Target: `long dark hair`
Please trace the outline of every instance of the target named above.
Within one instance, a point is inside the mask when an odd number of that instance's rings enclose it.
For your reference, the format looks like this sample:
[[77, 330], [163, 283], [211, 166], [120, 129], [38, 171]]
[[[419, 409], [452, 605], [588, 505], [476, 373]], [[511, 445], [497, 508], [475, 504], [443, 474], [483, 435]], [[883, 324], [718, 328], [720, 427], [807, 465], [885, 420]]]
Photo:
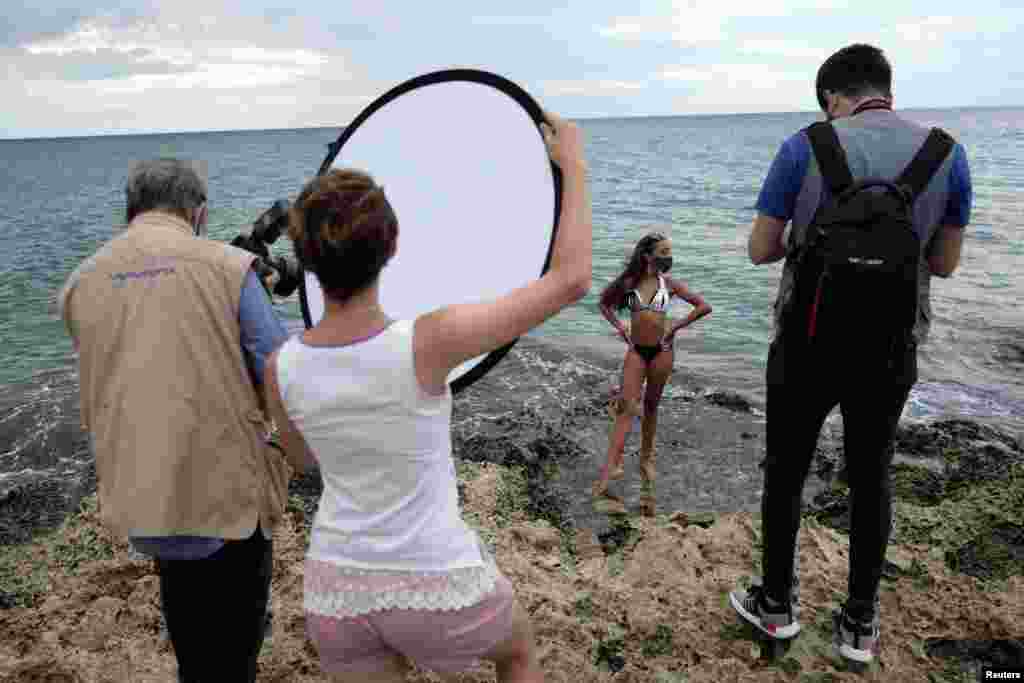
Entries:
[[653, 253], [658, 243], [668, 238], [663, 233], [653, 232], [646, 235], [638, 241], [630, 258], [625, 262], [624, 271], [604, 289], [599, 300], [602, 305], [618, 310], [626, 308], [626, 294], [629, 289], [635, 286], [639, 279], [646, 272], [648, 263], [645, 257]]

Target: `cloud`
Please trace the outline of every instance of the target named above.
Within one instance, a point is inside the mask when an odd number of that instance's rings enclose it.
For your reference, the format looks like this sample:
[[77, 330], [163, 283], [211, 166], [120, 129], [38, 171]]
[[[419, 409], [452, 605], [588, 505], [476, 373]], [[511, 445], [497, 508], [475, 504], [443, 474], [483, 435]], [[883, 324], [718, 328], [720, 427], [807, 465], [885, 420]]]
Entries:
[[724, 19], [713, 14], [694, 12], [679, 12], [667, 17], [628, 17], [616, 19], [610, 26], [598, 27], [598, 33], [605, 37], [623, 40], [636, 40], [669, 39], [685, 45], [698, 45], [702, 43], [712, 43], [724, 40], [726, 36], [723, 30]]
[[572, 95], [579, 96], [602, 96], [625, 95], [632, 91], [639, 91], [645, 89], [648, 83], [639, 81], [625, 81], [598, 79], [594, 80], [579, 80], [541, 81], [540, 87], [544, 94], [552, 97]]
[[899, 38], [905, 41], [917, 43], [939, 43], [952, 31], [962, 29], [957, 19], [951, 16], [932, 16], [919, 21], [897, 24], [892, 30]]
[[19, 93], [3, 120], [23, 118], [35, 128], [72, 118], [85, 130], [178, 130], [255, 128], [313, 125], [338, 125], [363, 106], [378, 89], [351, 60], [305, 20], [284, 13], [270, 17], [259, 15], [242, 17], [199, 12], [189, 16], [174, 9], [131, 20], [104, 15], [80, 21], [60, 35], [37, 38], [18, 49], [3, 51], [0, 70]]
[[657, 76], [667, 86], [683, 87], [688, 94], [676, 96], [674, 103], [677, 110], [696, 112], [757, 112], [809, 110], [814, 107], [813, 76], [803, 71], [791, 71], [765, 63], [723, 63], [719, 64], [670, 66], [663, 67]]
[[786, 17], [796, 13], [832, 9], [842, 5], [839, 0], [797, 0], [788, 2], [783, 0], [673, 0], [667, 13], [653, 16], [629, 16], [616, 18], [608, 25], [597, 27], [597, 32], [604, 37], [622, 40], [670, 40], [683, 45], [696, 45], [723, 42], [729, 37], [728, 26], [734, 19], [747, 18]]
[[665, 66], [658, 75], [664, 81], [707, 82], [719, 82], [734, 86], [749, 86], [764, 89], [775, 89], [780, 83], [807, 81], [807, 73], [784, 71], [770, 65], [761, 63], [724, 63], [722, 64], [673, 66]]
[[57, 36], [72, 28], [80, 21], [108, 10], [106, 3], [97, 3], [79, 2], [63, 4], [42, 0], [38, 3], [18, 2], [6, 2], [0, 16], [0, 47], [14, 47], [43, 38]]
[[[1002, 8], [998, 14], [946, 15], [932, 15], [898, 22], [885, 31], [886, 35], [912, 48], [919, 49], [926, 45], [930, 48], [941, 47], [950, 41], [969, 41], [973, 44], [982, 41], [997, 41], [1008, 36], [1019, 36], [1020, 28], [1024, 23], [1024, 8]], [[983, 48], [979, 47], [981, 52], [991, 49], [990, 45]]]
[[315, 74], [330, 62], [333, 68], [343, 67], [339, 60], [306, 48], [295, 47], [287, 48], [264, 47], [240, 41], [236, 38], [210, 31], [218, 22], [217, 18], [208, 15], [198, 17], [196, 26], [189, 27], [175, 22], [164, 24], [148, 21], [126, 26], [98, 20], [82, 22], [73, 30], [57, 38], [35, 42], [25, 46], [23, 51], [34, 57], [65, 58], [69, 66], [108, 61], [119, 62], [123, 77], [115, 80], [128, 81], [104, 85], [104, 81], [113, 79], [99, 78], [91, 86], [115, 91], [144, 90], [155, 87], [180, 88], [252, 87], [259, 85], [274, 85]]
[[1017, 66], [1024, 57], [1019, 37], [1024, 11], [993, 0], [975, 0], [967, 18], [947, 0], [939, 0], [925, 14], [909, 12], [907, 4], [870, 1], [854, 6], [838, 0], [654, 0], [632, 3], [547, 3], [524, 0], [508, 11], [456, 4], [392, 6], [379, 3], [327, 3], [289, 7], [276, 0], [43, 0], [34, 6], [15, 2], [0, 15], [0, 78], [5, 82], [5, 106], [0, 109], [0, 137], [75, 132], [267, 128], [339, 125], [394, 84], [431, 69], [470, 66], [498, 73], [545, 97], [544, 104], [569, 117], [814, 110], [813, 79], [818, 64], [834, 50], [852, 42], [869, 41], [884, 49], [892, 62], [900, 107], [1024, 104]]
[[167, 61], [156, 59], [150, 50], [141, 49], [128, 53], [102, 48], [89, 53], [80, 54], [71, 59], [61, 55], [42, 53], [31, 53], [23, 48], [0, 50], [0, 61], [6, 68], [8, 81], [42, 81], [67, 82], [126, 78], [136, 74], [169, 74], [186, 72], [191, 67], [173, 64]]
[[789, 59], [809, 59], [823, 61], [830, 54], [829, 50], [809, 45], [805, 41], [781, 39], [760, 39], [754, 38], [740, 41], [738, 48], [739, 52], [746, 55], [756, 55], [777, 56]]

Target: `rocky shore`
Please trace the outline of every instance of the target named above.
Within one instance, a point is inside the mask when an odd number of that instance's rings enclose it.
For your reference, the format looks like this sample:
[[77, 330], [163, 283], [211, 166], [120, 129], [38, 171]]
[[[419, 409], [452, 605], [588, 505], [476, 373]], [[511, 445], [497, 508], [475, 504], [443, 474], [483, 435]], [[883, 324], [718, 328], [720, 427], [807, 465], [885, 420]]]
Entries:
[[[900, 425], [893, 473], [898, 503], [882, 591], [883, 645], [882, 660], [862, 675], [847, 672], [830, 650], [830, 611], [845, 594], [848, 536], [847, 491], [843, 483], [840, 423], [827, 424], [808, 485], [800, 543], [802, 634], [784, 656], [769, 652], [740, 625], [724, 596], [743, 577], [759, 574], [759, 505], [765, 424], [757, 399], [720, 390], [678, 370], [661, 406], [658, 436], [658, 517], [638, 517], [639, 481], [635, 457], [627, 458], [627, 478], [616, 484], [631, 514], [612, 517], [593, 512], [588, 490], [607, 449], [609, 419], [605, 408], [618, 372], [615, 361], [599, 354], [566, 353], [525, 340], [490, 374], [457, 398], [453, 432], [465, 516], [495, 548], [497, 560], [533, 617], [548, 681], [825, 681], [856, 680], [973, 681], [981, 664], [1024, 667], [1024, 448], [1016, 437], [990, 425], [960, 420]], [[151, 564], [98, 526], [87, 467], [71, 489], [40, 481], [0, 496], [0, 681], [173, 681], [175, 661], [161, 630], [156, 577]], [[315, 471], [293, 479], [287, 519], [275, 537], [274, 628], [261, 656], [260, 681], [325, 681], [305, 636], [301, 607], [303, 552], [320, 485]], [[462, 680], [494, 680], [487, 665]], [[54, 500], [76, 511], [61, 521]], [[427, 673], [412, 671], [408, 681], [437, 680]], [[627, 440], [627, 454], [636, 453], [638, 429]]]

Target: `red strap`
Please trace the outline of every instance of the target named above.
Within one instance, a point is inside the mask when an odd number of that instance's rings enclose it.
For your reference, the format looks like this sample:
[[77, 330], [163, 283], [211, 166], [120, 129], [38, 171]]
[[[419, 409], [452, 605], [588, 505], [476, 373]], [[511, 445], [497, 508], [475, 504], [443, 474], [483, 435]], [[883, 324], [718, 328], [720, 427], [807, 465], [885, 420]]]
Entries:
[[808, 338], [813, 339], [816, 332], [816, 322], [818, 310], [821, 299], [823, 288], [823, 277], [819, 280], [814, 303], [811, 310], [808, 327]]

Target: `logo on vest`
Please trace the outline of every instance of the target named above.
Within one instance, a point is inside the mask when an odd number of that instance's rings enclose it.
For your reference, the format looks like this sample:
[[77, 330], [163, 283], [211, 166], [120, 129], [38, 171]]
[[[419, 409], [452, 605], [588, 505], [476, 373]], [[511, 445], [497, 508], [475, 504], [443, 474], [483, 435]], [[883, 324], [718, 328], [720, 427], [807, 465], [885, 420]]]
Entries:
[[175, 273], [175, 259], [164, 257], [147, 257], [142, 260], [142, 269], [133, 271], [124, 271], [112, 273], [110, 277], [115, 288], [121, 288], [130, 282], [143, 282], [151, 286], [156, 280], [162, 276]]

